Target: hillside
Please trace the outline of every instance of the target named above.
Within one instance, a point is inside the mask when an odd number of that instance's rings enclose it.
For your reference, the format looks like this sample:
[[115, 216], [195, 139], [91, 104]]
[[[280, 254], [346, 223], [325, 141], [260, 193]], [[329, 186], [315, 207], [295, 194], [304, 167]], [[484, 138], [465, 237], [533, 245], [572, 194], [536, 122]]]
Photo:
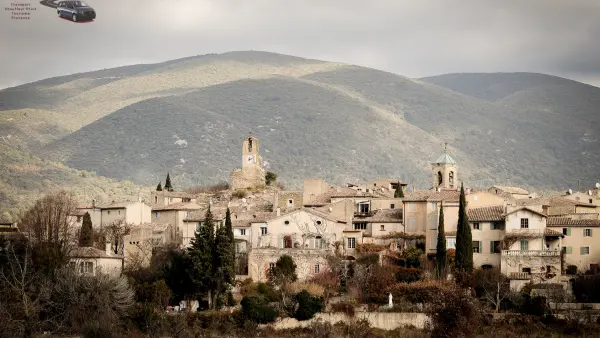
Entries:
[[261, 140], [263, 157], [288, 186], [299, 186], [302, 178], [320, 176], [335, 184], [380, 177], [397, 177], [424, 189], [430, 185], [429, 163], [441, 153], [445, 141], [460, 166], [459, 178], [474, 186], [498, 183], [562, 190], [575, 185], [578, 179], [587, 184], [595, 183], [600, 161], [597, 124], [600, 89], [568, 80], [541, 74], [470, 74], [452, 74], [418, 80], [367, 68], [262, 52], [232, 52], [180, 59], [153, 65], [139, 65], [54, 78], [0, 91], [1, 110], [0, 141], [14, 149], [21, 149], [80, 170], [94, 171], [101, 175], [145, 185], [156, 185], [168, 170], [179, 186], [228, 180], [229, 172], [240, 165], [240, 146], [242, 138], [251, 132]]

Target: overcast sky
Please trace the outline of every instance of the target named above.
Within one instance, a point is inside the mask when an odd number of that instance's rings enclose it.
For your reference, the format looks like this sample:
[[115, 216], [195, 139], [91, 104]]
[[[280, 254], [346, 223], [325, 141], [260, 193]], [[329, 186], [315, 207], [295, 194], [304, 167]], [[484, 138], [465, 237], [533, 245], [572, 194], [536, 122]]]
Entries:
[[[10, 20], [10, 12], [0, 11], [0, 89], [49, 77], [131, 64], [159, 62], [194, 55], [243, 50], [260, 50], [371, 67], [413, 77], [418, 77], [457, 72], [494, 72], [527, 71], [557, 75], [600, 86], [600, 0], [452, 0], [118, 0], [90, 0], [89, 4], [98, 12], [97, 21], [87, 24], [77, 24], [57, 18], [55, 10], [41, 5], [33, 0], [32, 5], [36, 7], [29, 20]], [[2, 9], [16, 0], [3, 0]]]

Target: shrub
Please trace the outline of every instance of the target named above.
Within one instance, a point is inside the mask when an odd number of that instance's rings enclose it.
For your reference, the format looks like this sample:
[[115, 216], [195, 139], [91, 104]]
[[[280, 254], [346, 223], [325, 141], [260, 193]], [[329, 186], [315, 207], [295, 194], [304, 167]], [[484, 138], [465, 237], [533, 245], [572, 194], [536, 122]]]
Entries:
[[268, 171], [265, 176], [266, 185], [270, 185], [275, 182], [277, 178], [277, 174], [276, 174], [272, 172]]
[[355, 313], [355, 308], [353, 304], [346, 302], [341, 302], [337, 303], [331, 304], [331, 311], [334, 312], [338, 312], [346, 314], [347, 316], [354, 317]]
[[576, 275], [577, 273], [577, 266], [575, 265], [568, 265], [566, 269], [566, 274], [569, 275]]
[[321, 297], [317, 297], [311, 296], [309, 292], [305, 290], [303, 290], [295, 296], [296, 300], [298, 304], [298, 307], [293, 317], [300, 321], [310, 319], [318, 312], [322, 311], [323, 307], [323, 301]]
[[294, 294], [298, 294], [304, 290], [308, 292], [312, 296], [323, 297], [325, 292], [325, 288], [315, 283], [310, 283], [294, 282], [289, 285], [286, 289], [287, 292]]
[[397, 282], [409, 283], [414, 282], [421, 280], [422, 276], [421, 275], [421, 270], [414, 268], [410, 268], [398, 267], [396, 268], [395, 277]]
[[257, 287], [257, 291], [259, 294], [264, 296], [268, 302], [274, 302], [279, 301], [280, 298], [276, 291], [269, 285], [261, 282], [262, 283], [258, 283]]
[[245, 190], [235, 190], [237, 191], [233, 192], [232, 196], [239, 199], [244, 198], [247, 196], [248, 192]]
[[[433, 327], [432, 334], [433, 337], [471, 337], [475, 335], [475, 331], [482, 319], [482, 314], [478, 306], [478, 301], [465, 292], [466, 291], [455, 284], [449, 283], [438, 283], [436, 287], [428, 288], [429, 292], [428, 298], [430, 302], [425, 305], [425, 311], [431, 319]], [[414, 283], [408, 285], [414, 285]]]
[[600, 302], [600, 289], [596, 286], [600, 285], [600, 274], [590, 275], [583, 275], [581, 274], [571, 280], [573, 294], [578, 302], [596, 303]]
[[278, 314], [276, 310], [272, 308], [268, 305], [268, 300], [262, 295], [249, 295], [244, 297], [241, 302], [243, 316], [248, 320], [261, 324], [269, 323], [275, 320]]
[[328, 322], [323, 321], [322, 319], [319, 319], [312, 322], [309, 327], [311, 335], [314, 338], [327, 338], [334, 337], [334, 333], [333, 326]]

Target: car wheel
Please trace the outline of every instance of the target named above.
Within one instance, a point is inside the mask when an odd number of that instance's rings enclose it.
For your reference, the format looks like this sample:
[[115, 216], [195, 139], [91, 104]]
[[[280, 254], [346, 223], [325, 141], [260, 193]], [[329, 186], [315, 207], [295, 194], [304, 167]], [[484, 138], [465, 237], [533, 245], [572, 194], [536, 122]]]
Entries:
[[77, 22], [77, 18], [76, 14], [73, 14], [72, 19], [73, 22]]

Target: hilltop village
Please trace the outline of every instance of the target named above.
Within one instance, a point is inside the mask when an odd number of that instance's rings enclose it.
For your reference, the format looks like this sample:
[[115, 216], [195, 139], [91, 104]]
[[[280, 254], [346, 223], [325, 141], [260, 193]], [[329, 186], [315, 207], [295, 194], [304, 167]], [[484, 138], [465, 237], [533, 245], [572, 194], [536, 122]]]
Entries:
[[[235, 280], [246, 283], [268, 283], [283, 256], [292, 258], [298, 282], [314, 281], [334, 269], [332, 256], [347, 269], [371, 256], [379, 267], [393, 266], [395, 261], [402, 261], [398, 271], [411, 275], [414, 280], [427, 280], [437, 273], [440, 243], [444, 243], [446, 250], [444, 256], [450, 262], [458, 258], [460, 235], [460, 224], [467, 220], [471, 241], [466, 248], [472, 252], [472, 266], [476, 271], [498, 271], [497, 291], [490, 301], [499, 311], [501, 300], [501, 282], [507, 293], [520, 293], [524, 288], [545, 290], [544, 285], [557, 286], [573, 299], [572, 279], [577, 275], [598, 273], [600, 261], [600, 184], [586, 191], [571, 191], [555, 196], [539, 196], [521, 188], [496, 185], [483, 189], [473, 189], [461, 183], [459, 165], [447, 151], [431, 156], [431, 189], [425, 190], [409, 189], [407, 183], [392, 178], [334, 187], [320, 178], [305, 178], [303, 190], [283, 190], [276, 180], [276, 175], [265, 170], [260, 152], [260, 140], [253, 136], [243, 139], [241, 150], [242, 167], [232, 171], [230, 185], [198, 193], [176, 191], [169, 176], [153, 190], [149, 201], [101, 203], [96, 201], [75, 207], [69, 216], [79, 234], [87, 216], [95, 230], [111, 227], [116, 223], [129, 225], [121, 237], [106, 237], [105, 247], [81, 243], [69, 252], [71, 264], [79, 274], [120, 276], [129, 268], [150, 266], [159, 248], [170, 247], [180, 249], [191, 248], [210, 211], [211, 219], [217, 229], [225, 225], [228, 213], [233, 232], [235, 257]], [[19, 232], [19, 224], [3, 217], [1, 226], [5, 234]], [[379, 298], [392, 307], [392, 289], [381, 287]], [[457, 278], [448, 270], [444, 270], [443, 280]], [[461, 197], [465, 215], [461, 216]], [[192, 305], [180, 304], [195, 309], [199, 304]]]

